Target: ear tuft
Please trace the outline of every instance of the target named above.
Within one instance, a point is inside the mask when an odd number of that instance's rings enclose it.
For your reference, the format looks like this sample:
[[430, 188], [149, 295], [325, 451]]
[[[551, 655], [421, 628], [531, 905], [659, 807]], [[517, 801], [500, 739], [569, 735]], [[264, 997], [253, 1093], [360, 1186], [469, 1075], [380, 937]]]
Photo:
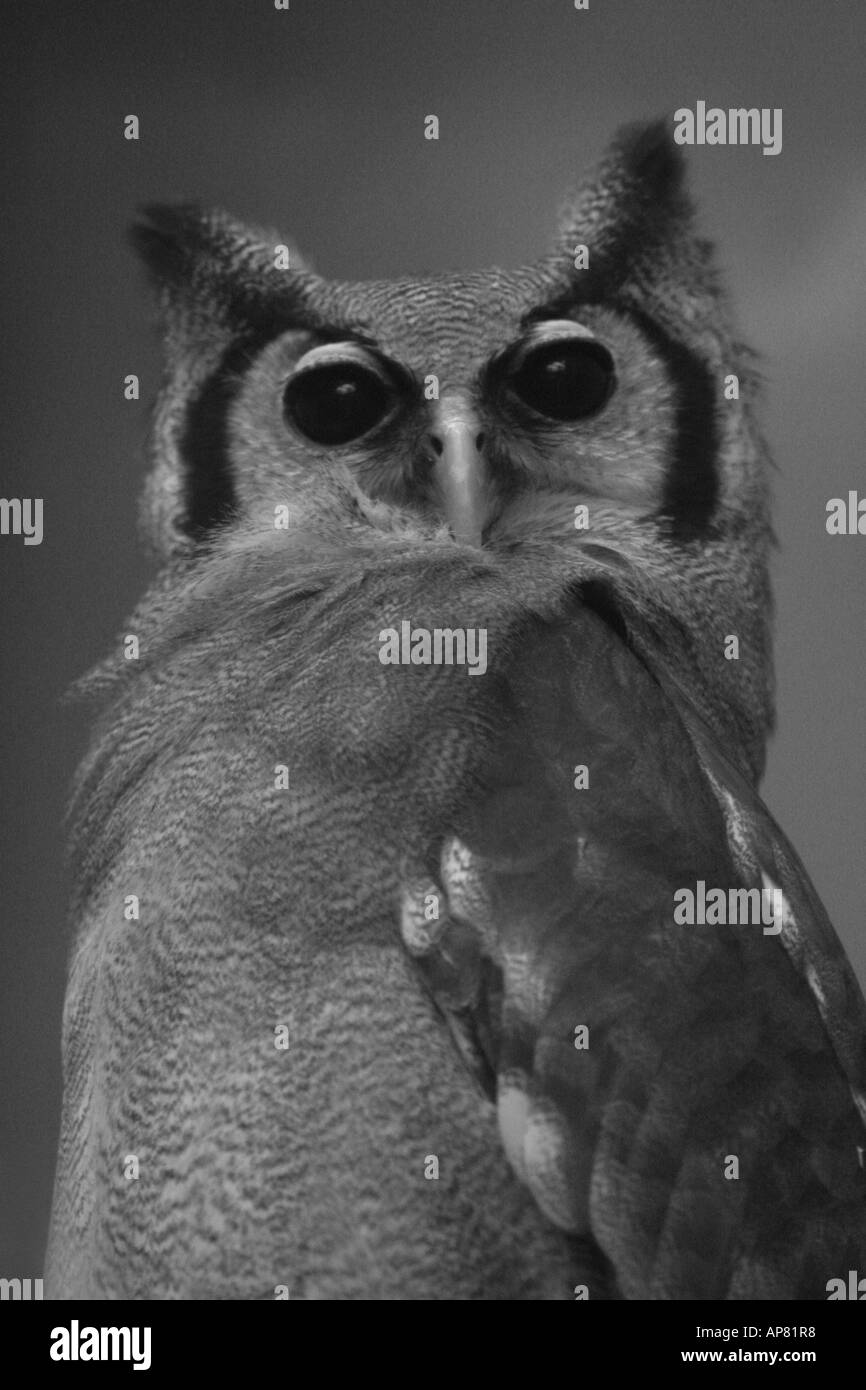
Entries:
[[681, 147], [676, 144], [666, 117], [646, 123], [635, 123], [622, 128], [617, 134], [610, 148], [606, 161], [614, 168], [621, 168], [624, 181], [628, 181], [635, 190], [657, 203], [666, 204], [680, 192], [684, 183], [685, 163]]
[[[276, 231], [242, 223], [220, 209], [206, 209], [190, 204], [171, 205], [153, 204], [141, 208], [141, 218], [129, 228], [129, 240], [158, 286], [182, 292], [193, 285], [239, 307], [274, 295], [278, 299], [297, 291], [298, 282], [311, 272], [293, 244]], [[277, 246], [287, 247], [291, 270], [275, 270], [274, 257]]]
[[[160, 295], [165, 345], [165, 375], [155, 414], [151, 446], [153, 466], [146, 485], [142, 514], [148, 535], [161, 555], [185, 553], [231, 514], [233, 503], [232, 462], [227, 444], [226, 421], [240, 373], [257, 351], [278, 334], [315, 323], [322, 287], [282, 236], [238, 222], [224, 212], [195, 206], [155, 204], [145, 207], [129, 232], [131, 244], [143, 261]], [[284, 270], [276, 263], [288, 246], [290, 263]]]
[[567, 205], [561, 223], [560, 256], [578, 242], [590, 247], [590, 265], [595, 267], [595, 293], [610, 293], [617, 284], [625, 281], [638, 262], [652, 258], [657, 247], [669, 247], [684, 236], [691, 237], [692, 205], [685, 189], [685, 160], [668, 121], [661, 118], [647, 123], [633, 124], [620, 129], [594, 173]]
[[194, 205], [151, 204], [140, 208], [140, 219], [130, 226], [128, 236], [132, 246], [156, 280], [161, 283], [178, 283], [187, 278], [196, 254], [206, 249], [207, 230], [212, 221], [204, 210]]

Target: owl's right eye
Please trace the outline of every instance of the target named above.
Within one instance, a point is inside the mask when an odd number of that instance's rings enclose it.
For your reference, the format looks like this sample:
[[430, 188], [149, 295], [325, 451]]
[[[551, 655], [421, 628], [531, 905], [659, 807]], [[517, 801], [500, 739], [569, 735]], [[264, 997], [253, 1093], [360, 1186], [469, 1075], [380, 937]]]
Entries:
[[603, 345], [592, 340], [576, 339], [570, 342], [555, 340], [537, 345], [525, 356], [511, 380], [512, 389], [525, 405], [546, 418], [560, 422], [575, 422], [596, 414], [606, 403], [614, 388], [615, 376], [612, 356]]
[[302, 364], [286, 385], [283, 396], [283, 410], [287, 422], [312, 442], [324, 445], [348, 444], [360, 438], [386, 419], [394, 407], [394, 393], [390, 383], [379, 369], [358, 354], [353, 356], [335, 356], [323, 349], [320, 356]]
[[595, 415], [606, 405], [616, 387], [616, 370], [611, 354], [589, 329], [575, 320], [540, 320], [516, 346], [504, 355], [499, 370], [499, 380], [511, 396], [536, 415], [552, 422], [567, 424], [576, 423]]

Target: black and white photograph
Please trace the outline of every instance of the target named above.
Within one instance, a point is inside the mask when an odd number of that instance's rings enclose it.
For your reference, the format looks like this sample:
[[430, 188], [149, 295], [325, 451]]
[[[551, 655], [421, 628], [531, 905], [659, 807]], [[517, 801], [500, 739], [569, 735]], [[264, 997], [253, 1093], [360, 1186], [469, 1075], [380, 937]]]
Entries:
[[[3, 784], [0, 1047], [0, 1301], [57, 1304], [29, 1334], [23, 1309], [7, 1310], [24, 1366], [112, 1360], [161, 1375], [171, 1368], [156, 1303], [572, 1301], [578, 1333], [654, 1326], [623, 1303], [704, 1304], [660, 1325], [657, 1370], [694, 1361], [815, 1362], [855, 1324], [817, 1303], [866, 1301], [866, 391], [866, 14], [857, 4], [731, 0], [10, 0], [4, 9], [4, 401], [0, 521]], [[268, 1337], [305, 1325], [299, 1310], [268, 1321]]]

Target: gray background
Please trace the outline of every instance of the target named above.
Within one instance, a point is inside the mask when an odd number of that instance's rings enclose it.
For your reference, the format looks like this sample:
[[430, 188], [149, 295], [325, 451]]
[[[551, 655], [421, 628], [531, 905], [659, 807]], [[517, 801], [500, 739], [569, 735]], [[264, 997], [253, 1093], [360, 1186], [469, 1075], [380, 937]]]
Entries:
[[[0, 1016], [0, 1276], [40, 1274], [59, 1108], [59, 1030], [65, 960], [61, 821], [68, 780], [84, 741], [83, 717], [58, 705], [62, 689], [108, 647], [147, 577], [134, 534], [142, 439], [160, 361], [147, 298], [122, 234], [137, 204], [150, 200], [202, 200], [283, 228], [328, 276], [358, 278], [522, 262], [546, 249], [560, 197], [622, 122], [697, 103], [784, 108], [784, 151], [771, 159], [755, 148], [696, 148], [689, 158], [706, 230], [718, 240], [747, 335], [766, 354], [768, 432], [776, 455], [779, 723], [764, 796], [798, 847], [862, 977], [866, 977], [864, 822], [866, 779], [862, 694], [866, 648], [866, 537], [828, 538], [824, 527], [826, 499], [866, 485], [863, 459], [866, 339], [865, 9], [849, 0], [591, 0], [590, 12], [576, 12], [570, 0], [292, 0], [289, 13], [275, 12], [271, 0], [20, 0], [7, 6], [0, 103], [7, 156], [2, 341], [5, 412], [0, 495], [45, 498], [45, 540], [40, 548], [1, 539], [3, 694], [2, 1012]], [[121, 377], [132, 370], [142, 377], [143, 402], [124, 402]], [[121, 138], [128, 112], [142, 120], [139, 144]], [[440, 142], [423, 140], [423, 116], [440, 117]]]

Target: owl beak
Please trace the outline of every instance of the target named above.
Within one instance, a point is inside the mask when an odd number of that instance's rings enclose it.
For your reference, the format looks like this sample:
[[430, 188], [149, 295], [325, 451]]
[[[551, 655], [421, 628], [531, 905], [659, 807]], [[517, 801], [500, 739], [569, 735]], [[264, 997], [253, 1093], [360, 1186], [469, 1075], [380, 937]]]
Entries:
[[483, 453], [484, 437], [470, 411], [460, 407], [448, 407], [444, 401], [440, 403], [439, 417], [430, 437], [436, 458], [432, 470], [432, 478], [444, 516], [456, 540], [480, 548], [488, 510], [488, 484], [486, 464]]

